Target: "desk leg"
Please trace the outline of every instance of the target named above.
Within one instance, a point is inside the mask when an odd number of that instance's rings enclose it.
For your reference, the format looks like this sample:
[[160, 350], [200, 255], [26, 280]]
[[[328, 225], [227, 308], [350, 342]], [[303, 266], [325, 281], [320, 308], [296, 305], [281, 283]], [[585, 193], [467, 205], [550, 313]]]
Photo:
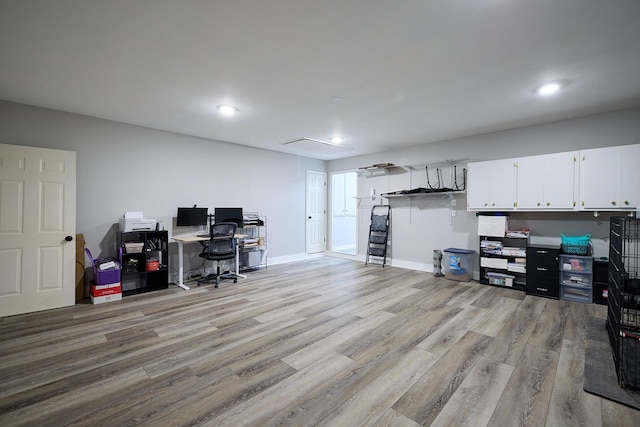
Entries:
[[184, 243], [180, 241], [178, 241], [178, 261], [179, 265], [178, 270], [178, 286], [186, 290], [190, 289], [188, 286], [184, 285], [183, 278], [183, 254], [184, 250], [183, 249]]
[[235, 270], [234, 275], [237, 277], [242, 278], [246, 278], [247, 276], [239, 273], [239, 254], [238, 245], [236, 245], [235, 252]]

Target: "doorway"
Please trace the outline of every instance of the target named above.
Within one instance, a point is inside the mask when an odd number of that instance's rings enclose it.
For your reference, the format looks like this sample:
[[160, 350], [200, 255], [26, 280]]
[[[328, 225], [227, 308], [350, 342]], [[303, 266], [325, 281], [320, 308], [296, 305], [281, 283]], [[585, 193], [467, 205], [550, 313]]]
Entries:
[[357, 172], [341, 172], [332, 174], [331, 189], [331, 251], [337, 253], [349, 255], [357, 255]]
[[325, 252], [326, 246], [326, 173], [322, 172], [307, 171], [306, 176], [306, 254]]

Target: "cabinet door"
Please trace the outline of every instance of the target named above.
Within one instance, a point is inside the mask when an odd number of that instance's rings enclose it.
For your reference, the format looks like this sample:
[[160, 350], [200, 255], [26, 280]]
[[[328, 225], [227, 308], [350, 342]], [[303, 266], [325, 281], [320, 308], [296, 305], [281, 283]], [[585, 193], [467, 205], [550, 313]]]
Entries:
[[469, 210], [483, 210], [487, 211], [504, 210], [513, 210], [515, 203], [515, 187], [516, 179], [514, 163], [513, 159], [500, 160], [468, 163], [468, 168], [467, 201]]
[[640, 183], [640, 144], [624, 146], [620, 147], [621, 154], [620, 157], [620, 177], [619, 208], [636, 208], [640, 207], [640, 190], [638, 187]]
[[544, 178], [544, 194], [543, 203], [546, 209], [563, 209], [573, 210], [576, 205], [576, 191], [575, 173], [577, 165], [578, 152], [564, 152], [544, 156], [544, 168], [543, 172]]
[[575, 180], [574, 175], [576, 168], [577, 152], [567, 152], [547, 155], [525, 157], [517, 160], [517, 210], [526, 210], [549, 209], [556, 210], [573, 210], [575, 205]]
[[545, 180], [544, 167], [544, 156], [531, 156], [517, 159], [517, 188], [516, 193], [518, 209], [540, 209], [544, 208], [544, 188], [543, 181]]
[[620, 147], [605, 147], [580, 151], [580, 209], [615, 209], [619, 208], [620, 170]]

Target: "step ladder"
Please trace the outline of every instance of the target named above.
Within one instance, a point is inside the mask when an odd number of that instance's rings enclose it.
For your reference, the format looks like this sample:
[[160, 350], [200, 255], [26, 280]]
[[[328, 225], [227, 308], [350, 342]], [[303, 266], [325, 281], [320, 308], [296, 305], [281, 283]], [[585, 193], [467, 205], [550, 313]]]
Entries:
[[367, 252], [365, 266], [370, 262], [370, 256], [382, 258], [382, 266], [384, 267], [386, 263], [386, 258], [390, 219], [391, 209], [389, 205], [376, 205], [372, 207], [371, 214], [371, 220], [369, 232], [369, 236], [367, 246]]

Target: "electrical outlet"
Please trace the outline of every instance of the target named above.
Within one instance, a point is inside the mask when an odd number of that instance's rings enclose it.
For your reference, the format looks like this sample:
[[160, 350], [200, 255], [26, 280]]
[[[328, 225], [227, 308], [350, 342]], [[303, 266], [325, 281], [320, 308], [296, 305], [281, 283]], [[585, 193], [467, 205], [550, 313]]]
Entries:
[[456, 210], [451, 210], [451, 216], [454, 217], [456, 216]]

